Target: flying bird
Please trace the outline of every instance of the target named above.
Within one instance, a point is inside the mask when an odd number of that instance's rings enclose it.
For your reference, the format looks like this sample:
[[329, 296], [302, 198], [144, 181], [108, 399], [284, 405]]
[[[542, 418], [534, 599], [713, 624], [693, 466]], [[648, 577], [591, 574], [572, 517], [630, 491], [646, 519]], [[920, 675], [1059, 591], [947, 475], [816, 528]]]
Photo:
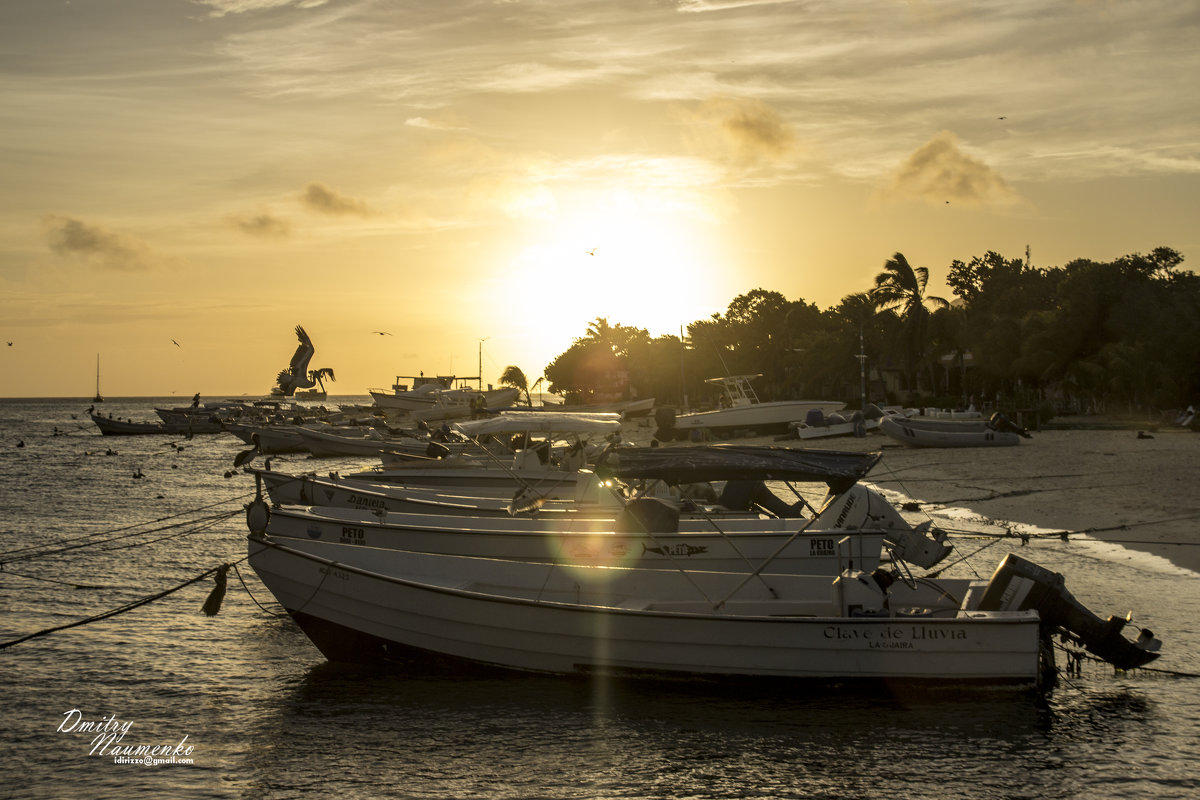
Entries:
[[181, 347], [181, 346], [176, 340], [172, 338], [171, 340], [173, 344], [177, 347]]
[[585, 252], [589, 255], [595, 256], [595, 252], [598, 248], [597, 247], [593, 247], [593, 248]]
[[389, 336], [393, 335], [392, 333], [385, 331], [372, 331], [372, 334], [376, 334], [382, 336], [386, 335]]
[[295, 330], [299, 343], [298, 347], [292, 358], [288, 368], [280, 372], [277, 376], [277, 385], [282, 396], [292, 396], [297, 388], [311, 388], [317, 384], [308, 376], [308, 365], [315, 352], [315, 348], [302, 326], [297, 325]]
[[1004, 120], [1008, 118], [1005, 116], [1000, 116], [996, 119], [1000, 120]]
[[11, 341], [7, 341], [7, 346], [11, 347], [14, 343]]

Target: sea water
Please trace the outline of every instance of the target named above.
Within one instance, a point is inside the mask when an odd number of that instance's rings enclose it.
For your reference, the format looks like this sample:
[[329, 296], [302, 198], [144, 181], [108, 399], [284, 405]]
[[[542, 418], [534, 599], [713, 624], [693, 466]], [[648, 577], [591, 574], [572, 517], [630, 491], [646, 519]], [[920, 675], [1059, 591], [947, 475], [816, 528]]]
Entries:
[[[163, 595], [123, 613], [1, 648], [4, 751], [0, 766], [0, 797], [431, 798], [1191, 798], [1200, 795], [1200, 678], [1172, 673], [1200, 674], [1200, 576], [1118, 546], [1040, 539], [1002, 541], [954, 566], [956, 573], [986, 576], [1009, 548], [1066, 576], [1068, 590], [1102, 616], [1134, 609], [1136, 624], [1151, 628], [1165, 643], [1155, 669], [1122, 674], [1092, 662], [1051, 691], [878, 688], [870, 691], [806, 687], [646, 684], [411, 667], [385, 670], [330, 665], [279, 609], [245, 563], [244, 505], [253, 495], [252, 477], [231, 468], [245, 444], [229, 435], [101, 437], [86, 415], [87, 400], [2, 400], [0, 410], [0, 643], [100, 615]], [[223, 608], [212, 618], [200, 612], [214, 580], [187, 581], [231, 562]], [[160, 398], [105, 402], [104, 414], [150, 421], [155, 407], [179, 402]], [[322, 472], [360, 468], [366, 462], [276, 457], [273, 469]], [[969, 534], [975, 524], [961, 509], [944, 509], [942, 523]], [[983, 541], [964, 537], [959, 551], [970, 553]]]

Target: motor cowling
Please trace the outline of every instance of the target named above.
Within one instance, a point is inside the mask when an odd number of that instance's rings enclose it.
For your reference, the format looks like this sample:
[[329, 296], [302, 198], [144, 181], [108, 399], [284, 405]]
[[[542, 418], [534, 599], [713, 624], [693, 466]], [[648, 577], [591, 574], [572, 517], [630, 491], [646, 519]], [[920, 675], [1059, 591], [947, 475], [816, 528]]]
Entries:
[[1010, 553], [1001, 563], [989, 582], [979, 604], [979, 610], [1037, 610], [1044, 627], [1061, 630], [1077, 638], [1089, 652], [1121, 669], [1130, 669], [1142, 666], [1158, 657], [1161, 643], [1148, 629], [1140, 629], [1137, 641], [1129, 641], [1123, 634], [1127, 619], [1113, 617], [1103, 620], [1082, 605], [1066, 588], [1063, 576]]

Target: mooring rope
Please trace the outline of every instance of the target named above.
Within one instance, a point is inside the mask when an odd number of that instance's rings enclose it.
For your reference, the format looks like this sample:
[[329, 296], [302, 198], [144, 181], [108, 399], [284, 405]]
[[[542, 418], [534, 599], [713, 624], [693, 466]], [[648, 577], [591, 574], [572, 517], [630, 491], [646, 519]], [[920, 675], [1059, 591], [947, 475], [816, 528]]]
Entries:
[[209, 576], [214, 575], [228, 568], [229, 564], [222, 564], [205, 571], [182, 583], [170, 588], [125, 604], [116, 608], [69, 623], [45, 629], [11, 640], [0, 643], [0, 649], [5, 649], [29, 640], [72, 628], [97, 622], [122, 614], [153, 602], [198, 582]]
[[247, 494], [141, 523], [136, 523], [105, 531], [99, 531], [68, 538], [50, 545], [40, 544], [17, 548], [0, 554], [0, 569], [9, 564], [44, 557], [83, 548], [103, 545], [122, 540], [151, 534], [193, 524], [214, 524], [240, 513], [240, 509], [211, 515], [197, 519], [182, 520], [171, 524], [142, 530], [135, 530], [144, 526], [179, 518], [187, 514], [192, 514], [232, 502], [242, 501], [252, 495]]

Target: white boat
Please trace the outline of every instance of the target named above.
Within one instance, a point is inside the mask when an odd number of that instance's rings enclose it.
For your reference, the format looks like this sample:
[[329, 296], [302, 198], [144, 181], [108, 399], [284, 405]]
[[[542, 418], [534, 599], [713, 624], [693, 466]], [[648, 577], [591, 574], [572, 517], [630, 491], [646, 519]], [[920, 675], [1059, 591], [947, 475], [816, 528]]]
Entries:
[[233, 422], [227, 422], [224, 429], [241, 439], [244, 443], [257, 446], [259, 453], [264, 455], [304, 453], [309, 450], [297, 431], [298, 426], [289, 424], [264, 424], [258, 425]]
[[[841, 562], [869, 571], [878, 567], [884, 546], [892, 556], [924, 568], [933, 567], [951, 551], [943, 532], [930, 533], [928, 523], [913, 528], [880, 494], [855, 482], [881, 458], [879, 453], [845, 453], [764, 448], [698, 448], [634, 449], [611, 452], [601, 464], [605, 483], [653, 480], [654, 484], [689, 485], [722, 472], [733, 477], [716, 503], [683, 502], [675, 498], [645, 497], [602, 503], [601, 481], [595, 476], [575, 505], [535, 515], [519, 515], [514, 511], [487, 514], [453, 501], [415, 505], [404, 492], [356, 491], [346, 486], [326, 488], [330, 483], [267, 472], [258, 473], [276, 503], [299, 496], [315, 506], [271, 508], [264, 530], [274, 537], [340, 542], [375, 547], [534, 561], [681, 566], [708, 571], [756, 569], [769, 562], [780, 572], [835, 571]], [[817, 511], [807, 517], [768, 492], [761, 479], [768, 477], [780, 480], [827, 483], [831, 489]], [[849, 551], [834, 544], [846, 538]]]
[[946, 448], [1012, 446], [1018, 445], [1022, 438], [1029, 438], [1029, 434], [1013, 425], [1003, 415], [995, 414], [988, 420], [961, 420], [931, 419], [919, 417], [884, 416], [880, 422], [880, 431], [896, 441], [913, 447]]
[[[685, 438], [694, 431], [704, 431], [713, 436], [720, 437], [743, 431], [749, 431], [758, 434], [785, 434], [792, 422], [805, 419], [810, 410], [817, 409], [826, 415], [842, 410], [846, 403], [833, 401], [801, 400], [761, 402], [751, 385], [751, 381], [762, 376], [757, 374], [707, 379], [707, 383], [718, 385], [722, 390], [722, 407], [715, 410], [678, 415], [672, 419], [666, 415], [656, 416], [659, 426], [660, 438]], [[668, 436], [673, 431], [675, 436]]]
[[[1008, 683], [1036, 684], [1051, 653], [1049, 635], [1062, 629], [1122, 669], [1139, 666], [1154, 658], [1160, 642], [1144, 630], [1135, 644], [1122, 636], [1123, 619], [1104, 623], [1074, 601], [1046, 570], [1010, 556], [989, 582], [962, 580], [903, 581], [850, 569], [834, 574], [788, 575], [574, 566], [429, 554], [314, 541], [286, 540], [252, 532], [248, 541], [249, 562], [268, 589], [328, 659], [338, 661], [431, 659], [543, 673], [714, 679], [757, 678]], [[1054, 606], [1043, 598], [1053, 592]]]
[[840, 413], [824, 414], [819, 408], [808, 412], [804, 420], [790, 423], [789, 428], [789, 437], [802, 440], [851, 436], [860, 437], [879, 429], [884, 412], [872, 404], [867, 406], [865, 412], [856, 411], [848, 417]]
[[[466, 387], [455, 387], [456, 381], [467, 380], [449, 376], [427, 378], [423, 376], [397, 376], [390, 392], [379, 389], [368, 389], [376, 407], [394, 410], [431, 413], [439, 406], [445, 409], [462, 406], [470, 408], [472, 400], [483, 399], [482, 406], [486, 409], [498, 409], [510, 406], [520, 397], [520, 389], [509, 387], [483, 390]], [[427, 419], [445, 418], [434, 416], [423, 416]], [[405, 379], [412, 382], [407, 384], [401, 380]]]

